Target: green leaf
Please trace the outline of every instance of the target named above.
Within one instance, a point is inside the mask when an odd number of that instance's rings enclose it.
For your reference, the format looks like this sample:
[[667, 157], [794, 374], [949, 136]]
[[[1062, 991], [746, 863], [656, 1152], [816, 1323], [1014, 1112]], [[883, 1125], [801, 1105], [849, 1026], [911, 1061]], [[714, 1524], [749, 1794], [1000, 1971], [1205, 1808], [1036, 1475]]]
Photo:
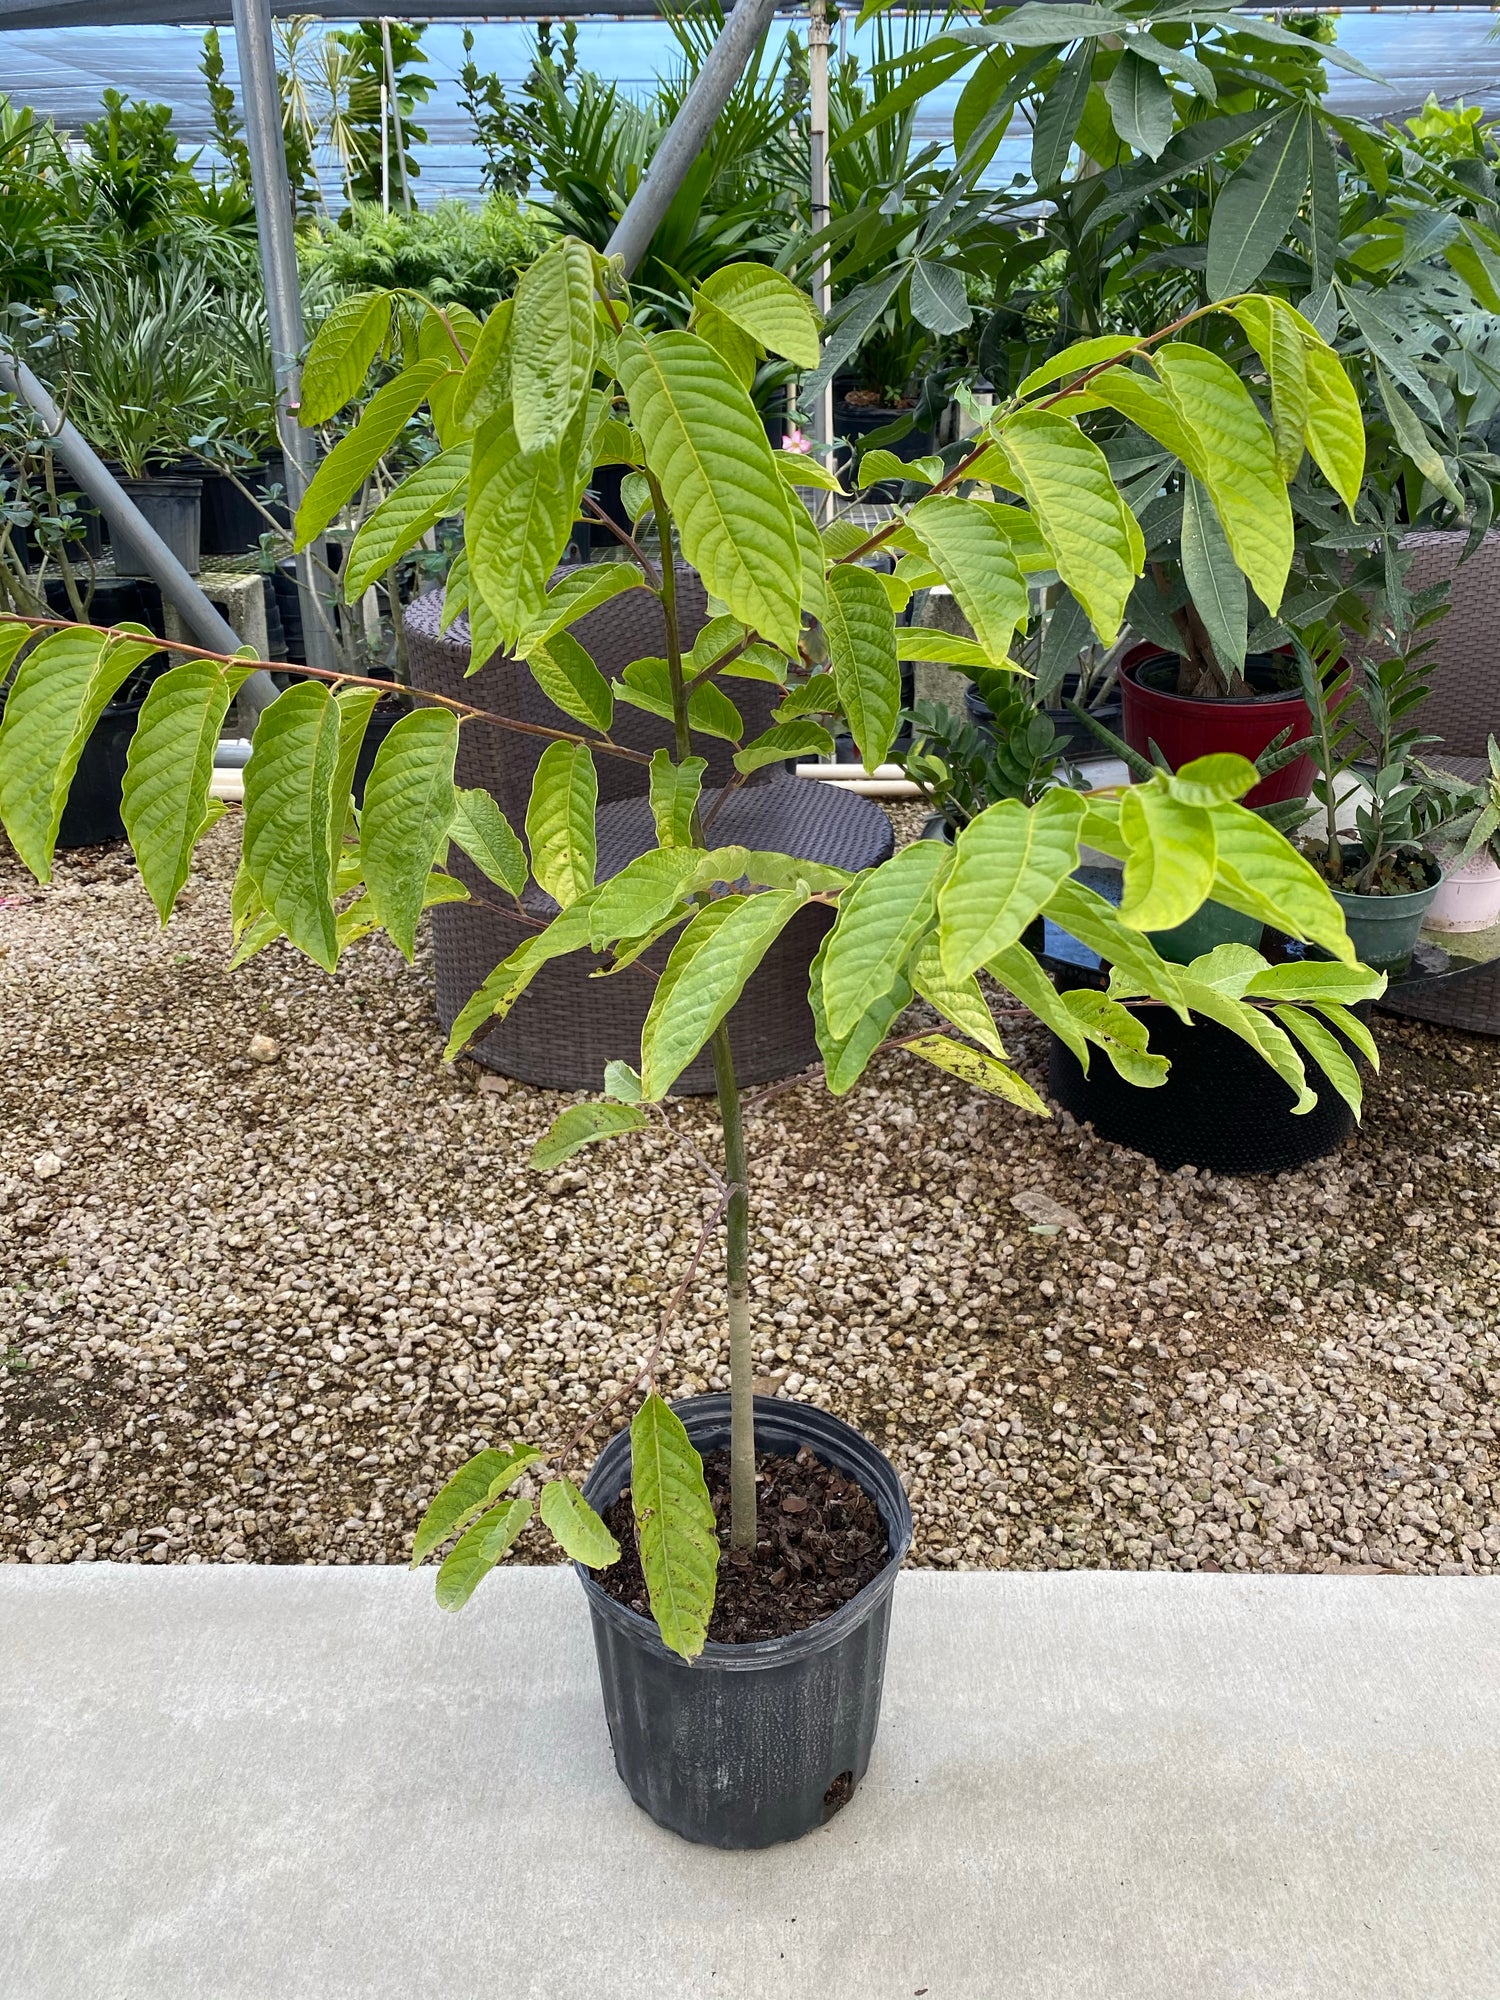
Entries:
[[155, 641], [113, 640], [94, 628], [81, 626], [52, 633], [24, 657], [9, 689], [0, 726], [0, 818], [20, 860], [39, 881], [50, 881], [53, 854], [62, 814], [82, 751], [106, 707], [132, 671], [155, 651]]
[[908, 1051], [990, 1094], [1003, 1097], [1031, 1113], [1043, 1117], [1052, 1116], [1047, 1105], [1016, 1071], [992, 1056], [942, 1035], [932, 1034], [906, 1044]]
[[1157, 351], [1157, 365], [1176, 396], [1189, 422], [1203, 439], [1208, 461], [1199, 476], [1205, 479], [1237, 563], [1269, 612], [1278, 611], [1293, 553], [1294, 535], [1290, 502], [1276, 463], [1276, 451], [1270, 430], [1240, 378], [1225, 360], [1206, 348], [1173, 343]]
[[789, 505], [799, 552], [801, 603], [806, 615], [822, 621], [826, 610], [828, 556], [817, 528], [802, 498], [794, 492], [789, 492]]
[[1207, 809], [1187, 804], [1153, 782], [1127, 789], [1120, 801], [1119, 829], [1127, 847], [1120, 922], [1133, 929], [1159, 931], [1173, 928], [1187, 921], [1210, 896], [1215, 874], [1215, 820]]
[[509, 338], [514, 299], [508, 298], [497, 302], [485, 319], [453, 396], [451, 419], [458, 425], [478, 425], [511, 400]]
[[438, 1570], [435, 1593], [439, 1607], [453, 1612], [463, 1607], [481, 1580], [490, 1572], [525, 1527], [532, 1513], [532, 1501], [523, 1496], [511, 1499], [481, 1516], [466, 1532]]
[[734, 755], [736, 770], [745, 776], [769, 764], [813, 756], [825, 759], [831, 758], [835, 747], [833, 737], [825, 727], [807, 718], [776, 724]]
[[1189, 473], [1184, 478], [1181, 553], [1184, 580], [1223, 671], [1226, 689], [1231, 675], [1244, 670], [1248, 627], [1247, 587], [1206, 489]]
[[33, 628], [23, 621], [0, 615], [0, 685], [3, 685], [18, 654], [33, 635]]
[[489, 880], [519, 898], [528, 880], [527, 858], [521, 842], [490, 794], [484, 789], [457, 789], [453, 818], [448, 830], [450, 840], [459, 847]]
[[1280, 1005], [1273, 1009], [1277, 1021], [1302, 1044], [1332, 1086], [1350, 1107], [1357, 1122], [1362, 1120], [1362, 1086], [1357, 1067], [1335, 1035], [1315, 1016], [1291, 1005]]
[[337, 963], [337, 939], [331, 893], [334, 841], [332, 793], [339, 752], [340, 710], [323, 685], [305, 681], [291, 687], [265, 709], [258, 720], [245, 773], [244, 860], [265, 909], [276, 918], [294, 945], [330, 973]]
[[1308, 123], [1312, 115], [1305, 107], [1285, 113], [1266, 133], [1220, 191], [1209, 224], [1206, 275], [1209, 297], [1216, 300], [1249, 290], [1283, 241], [1307, 190], [1309, 174]]
[[530, 936], [496, 967], [460, 1010], [451, 1028], [443, 1059], [451, 1062], [481, 1028], [493, 1019], [504, 1020], [542, 966], [556, 957], [567, 955], [589, 944], [589, 914], [595, 890], [589, 892], [560, 913], [544, 931]]
[[940, 946], [944, 968], [951, 979], [959, 979], [1014, 944], [1078, 863], [1079, 833], [1085, 807], [1077, 793], [1055, 787], [1031, 809], [1017, 800], [1004, 800], [986, 809], [961, 832], [955, 846], [955, 864], [939, 896]]
[[848, 497], [837, 475], [807, 452], [783, 448], [773, 454], [779, 474], [790, 488], [808, 488], [832, 493], [841, 497]]
[[571, 571], [547, 591], [537, 623], [523, 635], [518, 649], [524, 657], [532, 646], [543, 643], [615, 597], [630, 590], [644, 587], [644, 577], [634, 563], [608, 561]]
[[379, 389], [367, 404], [353, 430], [340, 440], [320, 464], [299, 505], [294, 525], [294, 546], [300, 550], [321, 533], [361, 486], [398, 438], [439, 377], [447, 371], [440, 362], [417, 362]]
[[963, 272], [954, 266], [942, 264], [917, 256], [910, 267], [909, 294], [911, 315], [921, 325], [939, 336], [963, 333], [971, 326], [974, 310], [969, 301]]
[[1174, 104], [1171, 92], [1158, 67], [1127, 47], [1103, 89], [1117, 135], [1128, 146], [1155, 161], [1159, 158], [1173, 132]]
[[933, 920], [939, 886], [954, 864], [953, 852], [939, 842], [918, 841], [896, 853], [889, 861], [862, 874], [840, 899], [837, 920], [824, 956], [823, 997], [830, 1032], [837, 1038], [847, 1038], [861, 1018], [890, 987]]
[[[1030, 163], [1032, 180], [1042, 193], [1062, 181], [1087, 101], [1092, 77], [1093, 47], [1086, 44], [1065, 61], [1058, 76], [1035, 113]], [[1063, 39], [1067, 32], [1059, 24], [1058, 39]]]
[[762, 352], [758, 343], [735, 322], [709, 301], [699, 297], [695, 301], [689, 330], [708, 343], [720, 355], [735, 377], [747, 391], [752, 388]]
[[1046, 410], [1026, 409], [1006, 420], [998, 441], [1053, 557], [1059, 576], [1083, 606], [1100, 638], [1108, 644], [1116, 638], [1130, 592], [1144, 565], [1144, 545], [1139, 527], [1115, 486], [1101, 450], [1066, 418]]
[[689, 757], [676, 766], [666, 748], [658, 748], [652, 754], [649, 770], [649, 800], [659, 845], [664, 848], [693, 846], [693, 815], [698, 802], [707, 761], [698, 757]]
[[329, 793], [330, 807], [329, 825], [331, 863], [330, 894], [340, 894], [339, 877], [345, 854], [345, 837], [351, 830], [353, 780], [367, 727], [379, 697], [375, 688], [346, 687], [339, 690], [334, 697], [338, 713], [338, 751]]
[[644, 1099], [660, 1101], [728, 1014], [768, 948], [808, 898], [806, 888], [741, 897], [728, 895], [702, 908], [678, 938], [656, 988], [642, 1033], [642, 1087]]
[[1138, 991], [1171, 1006], [1181, 1019], [1188, 1019], [1178, 969], [1162, 960], [1146, 936], [1125, 926], [1113, 906], [1082, 883], [1069, 880], [1060, 883], [1046, 905], [1046, 915], [1073, 937], [1132, 979]]
[[[522, 453], [508, 408], [485, 421], [474, 441], [465, 531], [472, 621], [474, 600], [480, 597], [503, 643], [513, 648], [544, 611], [546, 586], [567, 544], [574, 516], [572, 470], [561, 449]], [[476, 671], [487, 656], [475, 645]]]
[[1366, 450], [1364, 422], [1358, 396], [1338, 356], [1324, 344], [1304, 343], [1304, 361], [1308, 383], [1309, 407], [1305, 438], [1310, 455], [1353, 515], [1363, 478]]
[[1273, 433], [1278, 469], [1284, 481], [1292, 481], [1302, 460], [1310, 408], [1306, 355], [1307, 340], [1299, 317], [1272, 298], [1254, 298], [1240, 301], [1233, 313], [1245, 330], [1265, 366], [1271, 387]]
[[805, 370], [816, 368], [820, 357], [818, 319], [810, 298], [781, 273], [758, 262], [723, 265], [702, 282], [696, 297], [709, 302], [763, 348]]
[[456, 618], [468, 609], [468, 560], [466, 550], [460, 549], [454, 557], [445, 582], [443, 604], [439, 622], [439, 633], [445, 633]]
[[191, 869], [194, 847], [208, 825], [213, 758], [237, 678], [210, 661], [189, 661], [157, 676], [149, 690], [129, 746], [120, 813], [147, 891], [164, 927]]
[[[1048, 358], [1025, 376], [1016, 390], [1017, 396], [1023, 397], [1066, 377], [1079, 374], [1103, 361], [1112, 360], [1140, 348], [1140, 336], [1132, 334], [1100, 335], [1077, 342]], [[1097, 382], [1108, 381], [1118, 370], [1096, 378]], [[1088, 392], [1093, 393], [1096, 384], [1090, 383]]]
[[555, 1168], [588, 1144], [645, 1128], [650, 1123], [647, 1115], [632, 1105], [609, 1102], [574, 1105], [562, 1113], [533, 1148], [529, 1164], [535, 1170], [543, 1171]]
[[[665, 659], [653, 658], [636, 661], [625, 668], [623, 679], [612, 684], [617, 698], [669, 721], [675, 719], [669, 667]], [[718, 686], [709, 680], [696, 687], [688, 698], [688, 719], [692, 731], [737, 743], [745, 728], [740, 712]]]
[[1467, 514], [1467, 505], [1441, 455], [1432, 442], [1419, 418], [1406, 403], [1378, 361], [1374, 370], [1383, 404], [1400, 448], [1417, 470], [1462, 516]]
[[1225, 943], [1194, 959], [1185, 971], [1185, 978], [1196, 984], [1205, 984], [1235, 999], [1241, 998], [1254, 977], [1266, 968], [1267, 962], [1258, 951], [1246, 945], [1235, 943]]
[[1061, 996], [1064, 1007], [1090, 1044], [1101, 1049], [1121, 1077], [1136, 1088], [1159, 1087], [1165, 1080], [1169, 1066], [1167, 1058], [1149, 1053], [1149, 1032], [1140, 1018], [1106, 994], [1079, 988]]
[[865, 1011], [849, 1034], [842, 1037], [834, 1036], [828, 1025], [824, 1000], [823, 978], [831, 932], [823, 940], [811, 966], [809, 994], [819, 1049], [824, 1059], [826, 1082], [831, 1093], [836, 1096], [849, 1092], [888, 1033], [891, 1026], [911, 1001], [913, 988], [905, 976], [898, 976], [890, 988]]
[[624, 1104], [635, 1104], [641, 1100], [641, 1081], [639, 1075], [630, 1065], [618, 1059], [606, 1064], [604, 1075], [604, 1088], [607, 1095]]
[[1379, 1052], [1373, 1037], [1364, 1022], [1346, 1007], [1333, 1002], [1320, 1000], [1314, 1003], [1322, 1017], [1359, 1051], [1377, 1072], [1380, 1068]]
[[380, 746], [365, 786], [361, 823], [361, 845], [367, 890], [378, 919], [409, 963], [414, 955], [415, 933], [428, 873], [446, 848], [455, 810], [454, 770], [459, 736], [458, 718], [447, 708], [420, 708], [396, 722]]
[[1323, 947], [1338, 960], [1351, 965], [1358, 962], [1341, 911], [1326, 882], [1308, 860], [1253, 811], [1239, 805], [1226, 805], [1213, 809], [1217, 859], [1211, 897], [1248, 916]]
[[1266, 1061], [1294, 1092], [1293, 1115], [1307, 1115], [1317, 1104], [1316, 1094], [1308, 1087], [1304, 1067], [1295, 1047], [1284, 1031], [1264, 1012], [1185, 976], [1181, 988], [1191, 1009], [1234, 1033]]
[[533, 642], [526, 653], [527, 663], [543, 694], [572, 719], [607, 733], [614, 717], [614, 699], [609, 685], [582, 644], [570, 631], [559, 630], [544, 642]]
[[664, 1644], [686, 1660], [701, 1654], [714, 1604], [720, 1550], [716, 1522], [703, 1474], [702, 1461], [679, 1418], [654, 1391], [642, 1403], [631, 1423], [631, 1500], [641, 1562], [653, 1615]]
[[594, 275], [590, 248], [576, 237], [565, 237], [523, 272], [514, 295], [510, 337], [512, 402], [517, 443], [523, 454], [558, 451], [593, 379], [595, 354]]
[[311, 344], [301, 375], [298, 421], [306, 428], [328, 421], [360, 391], [373, 359], [384, 345], [390, 330], [392, 295], [383, 291], [361, 293], [338, 302], [325, 318]]
[[959, 981], [951, 980], [943, 968], [935, 934], [929, 931], [910, 960], [910, 977], [915, 990], [953, 1026], [979, 1043], [998, 1059], [1004, 1060], [1006, 1053], [998, 1029], [977, 980], [972, 974]]
[[1008, 656], [1017, 627], [1025, 627], [1028, 611], [1028, 589], [1009, 537], [986, 503], [936, 495], [917, 504], [908, 517], [908, 525], [939, 570], [988, 658], [997, 664]]
[[999, 670], [1003, 666], [1017, 672], [1012, 663], [996, 659], [985, 646], [976, 641], [935, 628], [902, 626], [895, 629], [898, 661], [931, 661], [965, 669]]
[[564, 910], [593, 886], [597, 861], [595, 818], [598, 790], [594, 761], [587, 746], [552, 742], [542, 754], [535, 773], [526, 819], [526, 832], [531, 858], [531, 871], [537, 882]]
[[773, 713], [777, 722], [787, 722], [808, 714], [832, 714], [838, 712], [839, 700], [836, 681], [831, 673], [819, 672], [790, 690]]
[[1018, 944], [994, 955], [986, 964], [986, 970], [1040, 1021], [1054, 1032], [1074, 1054], [1086, 1074], [1089, 1063], [1087, 1040], [1037, 959], [1027, 948]]
[[373, 581], [384, 576], [394, 562], [417, 545], [438, 520], [460, 508], [469, 477], [472, 445], [465, 441], [437, 455], [405, 478], [368, 517], [354, 537], [341, 579], [345, 602], [352, 604]]
[[416, 1532], [410, 1566], [415, 1569], [429, 1553], [463, 1529], [490, 1506], [542, 1453], [533, 1447], [524, 1445], [503, 1450], [488, 1449], [472, 1457], [449, 1479], [429, 1505]]
[[1161, 773], [1151, 784], [1187, 805], [1209, 807], [1236, 802], [1258, 783], [1258, 772], [1249, 759], [1233, 752], [1217, 752], [1191, 760], [1175, 773]]
[[[337, 934], [340, 953], [352, 943], [380, 928], [378, 918], [368, 896], [363, 894], [337, 915]], [[468, 901], [470, 897], [466, 885], [453, 876], [434, 870], [428, 876], [423, 886], [422, 903], [423, 910], [439, 905]]]
[[612, 1533], [575, 1485], [567, 1479], [558, 1479], [544, 1484], [539, 1503], [540, 1518], [567, 1555], [587, 1567], [601, 1569], [609, 1567], [619, 1560], [621, 1551]]
[[1179, 459], [1188, 470], [1205, 479], [1210, 474], [1207, 446], [1188, 419], [1171, 388], [1163, 381], [1134, 368], [1116, 367], [1094, 378], [1087, 386], [1083, 408], [1098, 403], [1118, 411]]
[[707, 590], [745, 623], [790, 652], [798, 644], [801, 562], [790, 497], [776, 467], [760, 416], [720, 355], [694, 335], [674, 331], [648, 336], [628, 325], [619, 338], [619, 370], [634, 425], [678, 527], [684, 556], [698, 571]]
[[[1386, 989], [1386, 975], [1357, 964], [1344, 964], [1302, 959], [1271, 966], [1257, 973], [1246, 989], [1247, 996], [1322, 1006], [1333, 1004], [1347, 1006], [1379, 997]], [[1369, 1058], [1378, 1069], [1378, 1055]]]
[[590, 910], [590, 942], [596, 951], [622, 938], [633, 938], [654, 929], [678, 904], [689, 885], [694, 885], [703, 859], [700, 851], [690, 846], [652, 849], [634, 859], [600, 887]]
[[823, 622], [838, 699], [866, 769], [872, 772], [887, 759], [895, 734], [901, 708], [901, 681], [893, 612], [880, 580], [870, 571], [854, 565], [837, 565], [829, 572]]

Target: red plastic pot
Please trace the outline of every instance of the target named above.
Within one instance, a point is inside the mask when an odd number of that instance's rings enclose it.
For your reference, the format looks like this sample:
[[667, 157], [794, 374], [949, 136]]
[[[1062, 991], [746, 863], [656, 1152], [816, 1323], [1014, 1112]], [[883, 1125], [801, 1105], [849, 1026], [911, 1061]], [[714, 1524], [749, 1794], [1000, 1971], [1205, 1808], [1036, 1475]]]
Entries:
[[[1186, 698], [1159, 686], [1144, 685], [1139, 677], [1144, 669], [1152, 679], [1157, 663], [1169, 663], [1175, 677], [1177, 659], [1148, 644], [1133, 648], [1122, 663], [1119, 680], [1123, 706], [1122, 735], [1131, 747], [1147, 757], [1153, 740], [1174, 770], [1196, 758], [1214, 753], [1237, 752], [1252, 761], [1286, 728], [1292, 729], [1291, 742], [1309, 734], [1312, 719], [1300, 692], [1269, 692], [1248, 700]], [[1314, 778], [1312, 756], [1302, 756], [1253, 787], [1243, 803], [1251, 807], [1307, 796]]]

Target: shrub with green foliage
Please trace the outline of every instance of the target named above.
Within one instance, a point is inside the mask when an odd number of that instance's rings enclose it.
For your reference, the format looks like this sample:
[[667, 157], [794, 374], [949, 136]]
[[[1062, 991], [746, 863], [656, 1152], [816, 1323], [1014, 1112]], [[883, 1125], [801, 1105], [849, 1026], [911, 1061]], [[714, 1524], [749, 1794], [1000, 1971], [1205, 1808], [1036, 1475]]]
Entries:
[[518, 268], [534, 258], [550, 234], [541, 218], [510, 196], [496, 193], [476, 208], [454, 199], [441, 200], [429, 209], [383, 214], [378, 205], [356, 204], [346, 226], [313, 226], [299, 238], [303, 266], [350, 290], [402, 287], [421, 292], [438, 304], [460, 303], [481, 314], [514, 290]]

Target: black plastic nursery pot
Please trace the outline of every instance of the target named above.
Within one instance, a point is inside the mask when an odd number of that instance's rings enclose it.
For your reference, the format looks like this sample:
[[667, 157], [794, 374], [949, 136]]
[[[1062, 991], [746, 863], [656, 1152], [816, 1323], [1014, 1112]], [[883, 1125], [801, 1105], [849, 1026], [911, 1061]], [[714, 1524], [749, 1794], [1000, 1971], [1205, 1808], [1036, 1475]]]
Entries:
[[1234, 1033], [1201, 1017], [1186, 1025], [1167, 1007], [1139, 1009], [1149, 1028], [1151, 1051], [1169, 1058], [1170, 1067], [1163, 1085], [1142, 1089], [1123, 1080], [1101, 1052], [1094, 1051], [1087, 1077], [1070, 1049], [1053, 1037], [1049, 1061], [1049, 1091], [1078, 1121], [1089, 1123], [1098, 1136], [1145, 1154], [1167, 1172], [1188, 1165], [1224, 1175], [1248, 1176], [1292, 1170], [1338, 1149], [1356, 1129], [1353, 1114], [1307, 1052], [1302, 1050], [1308, 1082], [1319, 1098], [1311, 1112], [1293, 1115], [1293, 1090]]
[[[190, 574], [197, 574], [200, 567], [201, 502], [203, 482], [200, 476], [163, 475], [139, 479], [120, 479], [121, 488], [134, 502], [136, 507]], [[117, 540], [113, 542], [116, 575], [123, 577], [145, 577], [151, 572]]]
[[[756, 1397], [756, 1444], [759, 1451], [793, 1456], [803, 1445], [860, 1485], [876, 1504], [891, 1541], [887, 1565], [854, 1598], [821, 1623], [777, 1640], [738, 1645], [709, 1642], [695, 1662], [686, 1662], [663, 1646], [654, 1624], [610, 1597], [588, 1571], [578, 1566], [590, 1608], [605, 1710], [618, 1773], [633, 1798], [657, 1823], [694, 1842], [726, 1848], [756, 1848], [796, 1839], [828, 1821], [850, 1797], [867, 1770], [878, 1723], [894, 1584], [912, 1537], [911, 1513], [899, 1477], [883, 1453], [851, 1427], [815, 1407]], [[729, 1396], [709, 1394], [673, 1405], [700, 1454], [728, 1445]], [[603, 1514], [630, 1481], [629, 1432], [621, 1432], [605, 1447], [584, 1489], [589, 1502]]]

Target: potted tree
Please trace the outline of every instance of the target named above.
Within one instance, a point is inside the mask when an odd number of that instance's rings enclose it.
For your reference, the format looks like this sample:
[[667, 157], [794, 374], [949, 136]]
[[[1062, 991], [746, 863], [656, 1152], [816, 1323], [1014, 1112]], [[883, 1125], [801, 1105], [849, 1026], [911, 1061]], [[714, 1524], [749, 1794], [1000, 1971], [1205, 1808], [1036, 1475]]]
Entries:
[[[428, 399], [445, 449], [401, 483], [360, 531], [390, 561], [463, 494], [467, 599], [476, 659], [503, 645], [528, 660], [581, 727], [549, 732], [526, 819], [528, 853], [488, 796], [454, 789], [459, 729], [509, 725], [457, 699], [428, 698], [385, 737], [356, 813], [349, 780], [379, 684], [309, 673], [261, 714], [246, 774], [243, 856], [232, 899], [239, 958], [283, 938], [330, 971], [350, 942], [380, 925], [408, 957], [423, 906], [468, 893], [442, 865], [455, 842], [506, 896], [535, 879], [557, 908], [492, 973], [454, 1024], [448, 1054], [516, 1004], [549, 958], [590, 950], [604, 971], [632, 964], [651, 939], [674, 937], [643, 1031], [639, 1066], [611, 1063], [600, 1100], [565, 1109], [532, 1155], [539, 1170], [646, 1128], [700, 1049], [712, 1050], [722, 1134], [704, 1243], [724, 1229], [730, 1394], [669, 1406], [656, 1382], [660, 1342], [630, 1384], [565, 1440], [510, 1440], [468, 1462], [435, 1499], [416, 1537], [418, 1559], [452, 1544], [436, 1573], [439, 1602], [456, 1608], [510, 1547], [533, 1508], [584, 1574], [619, 1772], [645, 1810], [690, 1838], [743, 1847], [796, 1836], [838, 1809], [859, 1781], [878, 1717], [890, 1595], [910, 1530], [898, 1477], [870, 1443], [816, 1409], [754, 1400], [749, 1268], [752, 1186], [726, 1019], [757, 962], [796, 912], [816, 900], [836, 912], [809, 983], [829, 1088], [847, 1093], [879, 1049], [899, 1049], [1037, 1116], [1047, 1107], [1012, 1065], [978, 973], [986, 969], [1086, 1062], [1104, 1060], [1136, 1086], [1158, 1086], [1167, 1067], [1121, 996], [1224, 1022], [1310, 1102], [1300, 1048], [1311, 1052], [1337, 1095], [1358, 1098], [1353, 1066], [1332, 1056], [1348, 1006], [1382, 989], [1355, 956], [1328, 885], [1273, 827], [1238, 803], [1256, 776], [1247, 761], [1222, 756], [1117, 792], [1006, 798], [976, 815], [951, 847], [922, 841], [856, 877], [791, 856], [712, 844], [719, 795], [704, 793], [689, 722], [708, 710], [737, 742], [736, 678], [770, 675], [785, 691], [773, 726], [735, 752], [736, 777], [829, 742], [819, 716], [848, 725], [867, 767], [880, 764], [898, 725], [901, 652], [893, 602], [903, 587], [862, 560], [885, 546], [920, 551], [965, 605], [977, 664], [1002, 670], [1027, 605], [1018, 552], [1039, 536], [1106, 644], [1114, 640], [1143, 554], [1131, 514], [1077, 416], [1100, 375], [1123, 362], [1158, 367], [1183, 325], [1058, 372], [1002, 405], [967, 457], [922, 500], [872, 532], [820, 534], [765, 433], [731, 357], [767, 348], [805, 367], [818, 334], [808, 301], [776, 273], [748, 265], [696, 307], [688, 330], [641, 331], [619, 269], [566, 237], [524, 273], [512, 307], [437, 369], [416, 358], [376, 392], [324, 468], [297, 525], [310, 538], [359, 483], [392, 424]], [[0, 817], [25, 863], [44, 876], [79, 731], [149, 642], [70, 627], [21, 656], [0, 738]], [[124, 813], [148, 893], [168, 917], [206, 820], [211, 741], [246, 663], [190, 654], [152, 687], [131, 749]], [[626, 462], [645, 480], [663, 553], [676, 547], [723, 607], [690, 648], [682, 644], [674, 563], [604, 562], [551, 581], [579, 499], [600, 458]], [[598, 882], [595, 757], [630, 755], [608, 732], [619, 699], [660, 705], [677, 745], [649, 759], [654, 848]], [[302, 388], [308, 422], [348, 404], [417, 304], [404, 294], [365, 295], [336, 307], [310, 351]], [[1274, 967], [1246, 947], [1222, 947], [1183, 972], [1153, 950], [1148, 933], [1184, 922], [1209, 896], [1327, 952], [1327, 962]], [[567, 633], [588, 608], [633, 588], [656, 593], [665, 619], [666, 657], [638, 662], [611, 688]], [[1112, 968], [1111, 991], [1057, 992], [1023, 938], [1039, 916], [1095, 947]], [[1119, 856], [1124, 879], [1118, 909], [1074, 879], [1082, 843]], [[1199, 440], [1229, 394], [1218, 379], [1185, 382], [1180, 420]], [[581, 1483], [572, 1464], [610, 1410], [640, 1400]], [[1027, 505], [1005, 508], [967, 485], [997, 456]], [[32, 624], [0, 621], [6, 668], [23, 653]], [[1357, 426], [1333, 464], [1341, 486], [1359, 479]], [[945, 1026], [901, 1028], [912, 995], [931, 1002]]]

